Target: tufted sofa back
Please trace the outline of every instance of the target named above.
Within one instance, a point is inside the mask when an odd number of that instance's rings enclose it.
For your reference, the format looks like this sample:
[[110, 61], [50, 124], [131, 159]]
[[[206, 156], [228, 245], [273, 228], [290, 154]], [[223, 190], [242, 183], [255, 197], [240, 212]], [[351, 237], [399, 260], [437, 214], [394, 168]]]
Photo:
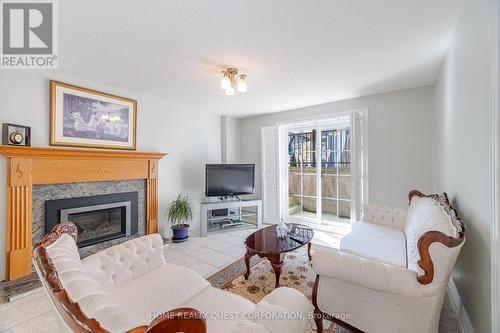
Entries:
[[163, 242], [160, 234], [151, 234], [122, 243], [99, 252], [82, 260], [83, 265], [88, 273], [104, 287], [107, 289], [118, 287], [128, 282], [157, 268], [165, 263], [163, 252]]
[[[418, 243], [421, 236], [430, 231], [438, 231], [450, 237], [457, 238], [458, 234], [457, 230], [453, 224], [450, 217], [439, 204], [437, 201], [429, 197], [422, 197], [414, 196], [411, 200], [404, 231], [406, 237], [407, 257], [408, 268], [415, 271], [420, 275], [425, 274], [417, 262], [421, 259], [418, 247]], [[450, 248], [440, 243], [433, 243], [430, 249], [431, 256], [436, 270], [434, 282], [446, 282], [460, 250], [461, 246]]]
[[55, 269], [59, 280], [71, 301], [78, 304], [80, 310], [84, 313], [87, 318], [94, 318], [106, 327], [110, 319], [121, 323], [123, 328], [134, 326], [132, 321], [123, 314], [124, 312], [122, 308], [119, 304], [115, 303], [109, 292], [97, 281], [89, 274], [81, 262], [77, 247], [74, 239], [67, 234], [63, 234], [59, 239], [46, 248], [47, 254]]
[[71, 301], [77, 303], [83, 314], [88, 318], [95, 318], [104, 327], [114, 327], [118, 331], [125, 331], [137, 325], [137, 320], [127, 314], [122, 304], [116, 302], [111, 293], [112, 289], [153, 270], [164, 264], [163, 250], [163, 243], [161, 238], [158, 234], [154, 234], [136, 238], [93, 255], [81, 260], [75, 240], [67, 234], [63, 234], [53, 243], [45, 248], [47, 255], [54, 267], [60, 282]]
[[363, 205], [362, 210], [363, 221], [385, 226], [401, 230], [405, 224], [407, 214], [405, 210], [397, 207], [378, 205], [368, 204], [370, 205]]

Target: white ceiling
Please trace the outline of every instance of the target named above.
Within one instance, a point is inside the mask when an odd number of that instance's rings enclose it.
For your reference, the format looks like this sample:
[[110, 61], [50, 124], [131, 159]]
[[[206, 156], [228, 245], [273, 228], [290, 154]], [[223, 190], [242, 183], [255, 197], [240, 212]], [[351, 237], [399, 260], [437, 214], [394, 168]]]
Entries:
[[[59, 67], [62, 71], [140, 93], [148, 92], [205, 112], [240, 116], [279, 111], [377, 93], [425, 85], [433, 83], [445, 53], [453, 26], [464, 1], [460, 0], [227, 0], [141, 0], [65, 0], [59, 2]], [[227, 97], [220, 88], [221, 69], [232, 65], [248, 75], [249, 92]]]

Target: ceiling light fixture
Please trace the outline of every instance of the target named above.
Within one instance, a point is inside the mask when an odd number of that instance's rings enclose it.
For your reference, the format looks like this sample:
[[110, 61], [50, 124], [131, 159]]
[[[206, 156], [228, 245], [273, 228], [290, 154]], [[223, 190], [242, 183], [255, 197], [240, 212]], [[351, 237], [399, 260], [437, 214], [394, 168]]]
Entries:
[[242, 93], [246, 92], [248, 88], [247, 85], [247, 75], [243, 74], [238, 74], [238, 70], [235, 68], [228, 68], [222, 72], [223, 76], [221, 83], [221, 89], [225, 90], [225, 95], [231, 96], [235, 94], [235, 90], [238, 90], [238, 92]]

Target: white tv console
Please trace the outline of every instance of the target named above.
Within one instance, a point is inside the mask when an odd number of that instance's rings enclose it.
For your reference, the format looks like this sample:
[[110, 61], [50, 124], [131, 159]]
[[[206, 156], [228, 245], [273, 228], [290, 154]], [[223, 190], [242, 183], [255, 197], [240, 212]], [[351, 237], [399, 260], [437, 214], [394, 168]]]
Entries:
[[[207, 236], [207, 233], [213, 231], [218, 231], [244, 224], [247, 225], [254, 225], [257, 229], [261, 227], [262, 223], [262, 201], [259, 199], [254, 199], [250, 200], [225, 200], [210, 202], [201, 202], [201, 236], [203, 237]], [[213, 216], [212, 211], [221, 209], [228, 209], [229, 211], [233, 210], [234, 214], [229, 214], [222, 216]]]

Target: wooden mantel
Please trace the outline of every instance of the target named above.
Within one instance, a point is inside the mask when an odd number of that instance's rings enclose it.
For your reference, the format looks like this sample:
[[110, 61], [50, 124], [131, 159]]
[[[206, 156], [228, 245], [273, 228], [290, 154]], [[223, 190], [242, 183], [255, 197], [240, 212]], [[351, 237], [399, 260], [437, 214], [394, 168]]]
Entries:
[[26, 276], [31, 274], [32, 228], [32, 185], [37, 184], [51, 184], [119, 180], [146, 179], [146, 233], [156, 233], [158, 229], [158, 203], [157, 174], [158, 160], [165, 156], [165, 153], [124, 151], [71, 149], [36, 147], [0, 146], [0, 154], [7, 158], [7, 197], [6, 246], [6, 278], [10, 280]]

